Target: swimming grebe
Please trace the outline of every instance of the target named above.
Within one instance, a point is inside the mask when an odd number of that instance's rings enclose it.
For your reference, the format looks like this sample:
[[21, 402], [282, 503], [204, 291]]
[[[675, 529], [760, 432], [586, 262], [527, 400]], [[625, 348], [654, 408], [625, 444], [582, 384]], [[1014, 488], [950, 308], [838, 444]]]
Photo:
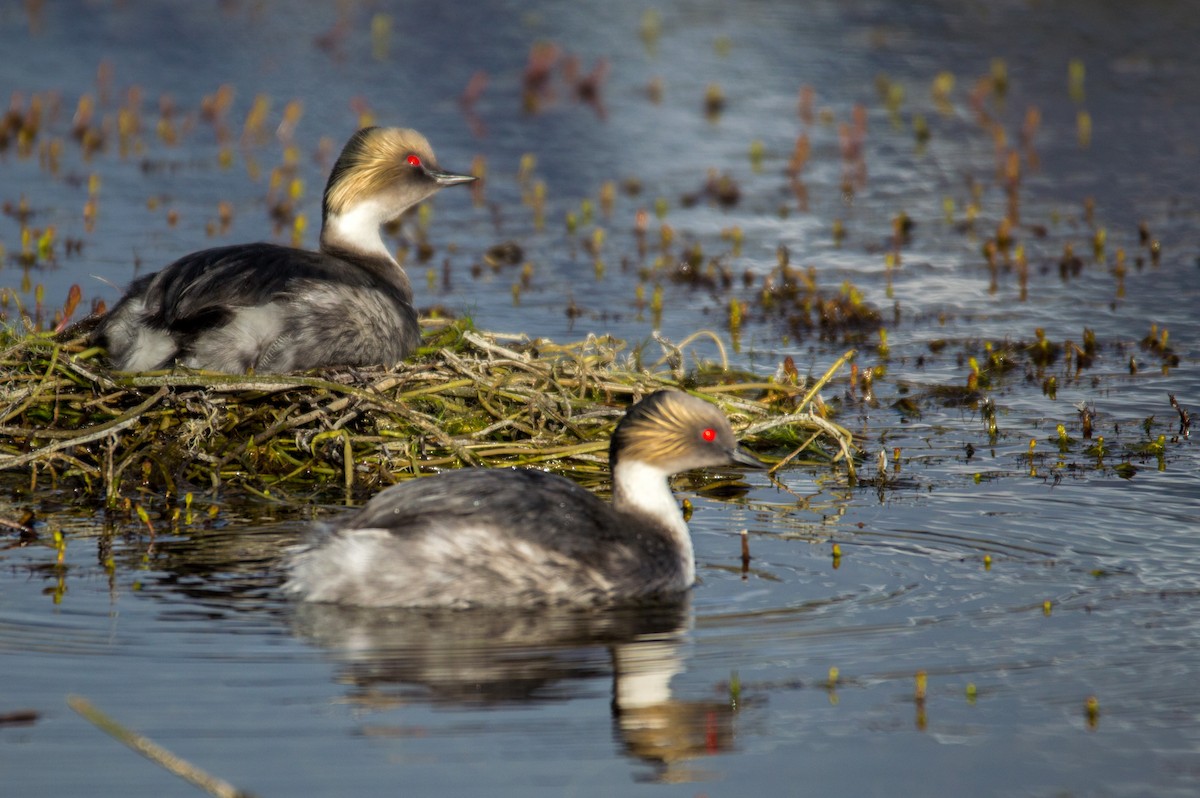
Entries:
[[353, 134], [335, 163], [324, 192], [319, 252], [261, 243], [219, 247], [184, 256], [157, 273], [137, 279], [95, 330], [92, 341], [105, 347], [115, 370], [142, 371], [170, 367], [174, 362], [193, 368], [241, 374], [251, 368], [261, 372], [286, 372], [332, 365], [393, 365], [416, 349], [420, 336], [409, 280], [382, 240], [380, 227], [444, 187], [477, 179], [440, 170], [427, 139], [412, 129], [367, 127]]
[[361, 606], [426, 607], [513, 606], [611, 603], [675, 595], [694, 584], [695, 568], [691, 536], [667, 480], [671, 474], [696, 468], [737, 463], [758, 468], [765, 465], [738, 445], [726, 416], [706, 401], [678, 391], [657, 391], [630, 408], [617, 427], [609, 446], [614, 498], [609, 505], [569, 480], [540, 471], [523, 469], [462, 469], [385, 488], [355, 515], [322, 531], [291, 555], [285, 591], [303, 600]]

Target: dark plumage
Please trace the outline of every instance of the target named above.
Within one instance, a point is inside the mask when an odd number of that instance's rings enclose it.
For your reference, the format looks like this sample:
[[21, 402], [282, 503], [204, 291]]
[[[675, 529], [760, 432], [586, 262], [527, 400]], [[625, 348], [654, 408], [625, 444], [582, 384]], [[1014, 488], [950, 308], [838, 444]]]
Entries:
[[310, 251], [263, 243], [214, 248], [186, 255], [159, 272], [136, 280], [96, 329], [92, 339], [106, 348], [117, 370], [140, 371], [169, 367], [176, 362], [195, 368], [229, 372], [259, 371], [284, 372], [334, 365], [392, 365], [411, 353], [421, 339], [408, 278], [381, 241], [380, 226], [445, 186], [476, 179], [440, 171], [427, 141], [413, 130], [365, 128], [351, 137], [332, 170], [324, 195], [320, 251]]
[[385, 489], [356, 514], [321, 532], [291, 556], [287, 591], [304, 599], [353, 605], [446, 607], [480, 605], [590, 604], [664, 597], [686, 590], [695, 581], [691, 538], [666, 479], [680, 470], [733, 463], [763, 465], [739, 447], [723, 414], [711, 404], [680, 392], [664, 391], [651, 395], [628, 411], [613, 437], [613, 504], [606, 503], [570, 481], [541, 471], [466, 469], [415, 480]]

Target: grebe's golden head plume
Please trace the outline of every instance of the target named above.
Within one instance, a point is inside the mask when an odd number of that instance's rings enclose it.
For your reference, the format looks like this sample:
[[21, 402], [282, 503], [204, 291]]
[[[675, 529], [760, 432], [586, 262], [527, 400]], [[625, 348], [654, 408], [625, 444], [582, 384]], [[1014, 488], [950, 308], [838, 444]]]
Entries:
[[614, 468], [618, 462], [635, 461], [649, 465], [667, 473], [675, 473], [702, 467], [737, 463], [761, 468], [764, 464], [740, 446], [725, 415], [716, 406], [681, 391], [663, 390], [651, 394], [630, 408], [616, 429], [610, 447], [610, 460]]
[[369, 127], [357, 131], [346, 144], [332, 170], [324, 194], [323, 218], [345, 213], [358, 203], [369, 200], [378, 200], [396, 209], [394, 218], [407, 209], [446, 186], [476, 180], [474, 176], [444, 172], [439, 168], [431, 146], [423, 135], [413, 129]]

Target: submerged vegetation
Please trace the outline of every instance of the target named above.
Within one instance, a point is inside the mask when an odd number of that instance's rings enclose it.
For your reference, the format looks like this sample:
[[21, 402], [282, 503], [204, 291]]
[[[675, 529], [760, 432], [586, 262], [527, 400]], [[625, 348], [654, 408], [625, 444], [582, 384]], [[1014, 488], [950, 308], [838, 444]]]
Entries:
[[655, 389], [677, 387], [710, 397], [727, 413], [751, 446], [793, 460], [802, 448], [808, 461], [844, 463], [852, 479], [854, 446], [850, 433], [829, 420], [817, 393], [853, 354], [849, 352], [811, 385], [792, 373], [779, 382], [741, 381], [726, 368], [703, 365], [684, 371], [685, 349], [658, 337], [655, 356], [607, 336], [565, 345], [475, 331], [467, 321], [428, 323], [425, 345], [412, 360], [391, 369], [326, 371], [320, 375], [229, 375], [184, 371], [121, 375], [105, 368], [101, 351], [87, 346], [83, 336], [1, 332], [0, 372], [5, 375], [0, 400], [0, 470], [28, 474], [31, 485], [61, 484], [114, 502], [137, 490], [180, 494], [192, 488], [238, 487], [256, 493], [323, 493], [335, 488], [350, 497], [426, 471], [449, 467], [531, 465], [584, 474], [601, 472], [611, 430], [628, 402]]

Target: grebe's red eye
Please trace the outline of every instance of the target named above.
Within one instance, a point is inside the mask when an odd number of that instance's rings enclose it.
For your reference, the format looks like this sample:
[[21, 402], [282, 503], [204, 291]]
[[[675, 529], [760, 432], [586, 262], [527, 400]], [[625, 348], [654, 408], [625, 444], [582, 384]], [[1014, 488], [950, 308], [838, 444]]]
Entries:
[[716, 430], [712, 428], [706, 428], [702, 431], [701, 435], [704, 441], [711, 442], [715, 440], [717, 436]]
[[421, 166], [421, 160], [418, 156], [414, 154], [410, 154], [407, 158], [407, 162], [410, 166], [417, 167]]

